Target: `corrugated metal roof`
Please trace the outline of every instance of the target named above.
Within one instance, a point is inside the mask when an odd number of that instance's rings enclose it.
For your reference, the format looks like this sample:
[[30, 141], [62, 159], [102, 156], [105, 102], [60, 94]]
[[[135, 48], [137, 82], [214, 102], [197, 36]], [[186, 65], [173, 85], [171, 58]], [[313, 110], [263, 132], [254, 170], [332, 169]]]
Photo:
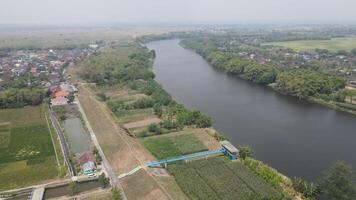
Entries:
[[230, 141], [224, 140], [226, 141], [221, 141], [220, 144], [230, 152], [233, 153], [238, 153], [238, 149], [229, 142]]

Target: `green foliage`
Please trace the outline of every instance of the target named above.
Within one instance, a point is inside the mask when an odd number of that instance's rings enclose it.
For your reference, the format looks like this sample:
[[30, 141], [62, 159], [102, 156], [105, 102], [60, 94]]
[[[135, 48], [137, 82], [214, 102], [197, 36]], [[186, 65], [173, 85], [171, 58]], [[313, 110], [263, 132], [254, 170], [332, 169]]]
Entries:
[[264, 180], [272, 185], [277, 188], [280, 186], [283, 180], [283, 179], [276, 170], [273, 169], [266, 165], [260, 161], [255, 160], [247, 157], [244, 161], [244, 165], [248, 167], [249, 169], [253, 171], [258, 175], [264, 179]]
[[327, 196], [328, 198], [338, 200], [351, 200], [356, 198], [356, 187], [355, 174], [354, 170], [351, 165], [349, 165], [343, 161], [339, 161], [332, 166], [330, 168], [324, 175], [324, 177], [322, 178], [320, 186], [323, 194]]
[[7, 148], [0, 151], [0, 164], [4, 163], [17, 161], [21, 160], [25, 160], [41, 158], [54, 155], [54, 151], [50, 136], [49, 131], [47, 127], [43, 125], [33, 125], [35, 126], [30, 126], [15, 128], [11, 129], [10, 139], [10, 143]]
[[356, 111], [356, 105], [347, 103], [343, 103], [335, 102], [336, 105], [344, 109]]
[[99, 100], [104, 101], [108, 100], [109, 98], [105, 95], [106, 94], [102, 92], [98, 92], [96, 95], [98, 96]]
[[210, 63], [215, 67], [219, 69], [224, 69], [225, 67], [232, 57], [226, 53], [218, 52], [217, 51], [209, 54], [208, 58], [207, 58]]
[[296, 191], [300, 193], [306, 198], [313, 200], [317, 199], [317, 198], [319, 191], [318, 186], [311, 182], [308, 182], [300, 178], [294, 178], [292, 179], [293, 187]]
[[109, 185], [110, 181], [108, 177], [107, 178], [103, 172], [101, 175], [99, 175], [98, 181], [101, 185], [102, 188], [105, 188]]
[[245, 66], [245, 68], [244, 73], [246, 78], [251, 81], [256, 83], [265, 84], [273, 83], [275, 80], [278, 72], [276, 68], [268, 65], [252, 64]]
[[156, 115], [160, 118], [162, 116], [163, 112], [162, 105], [156, 103], [153, 107], [155, 115]]
[[148, 131], [154, 133], [158, 134], [162, 134], [162, 130], [160, 126], [157, 124], [153, 123], [148, 126]]
[[190, 111], [185, 108], [182, 105], [178, 104], [174, 104], [176, 105], [172, 105], [167, 108], [167, 113], [170, 118], [176, 118], [178, 125], [178, 126], [183, 125], [187, 126], [192, 125], [196, 125], [196, 127], [200, 128], [204, 128], [209, 127], [213, 124], [211, 118], [200, 111]]
[[74, 195], [78, 194], [79, 191], [79, 187], [77, 183], [72, 181], [72, 183], [71, 181], [68, 185], [68, 192], [70, 196], [74, 196]]
[[352, 49], [351, 52], [353, 55], [356, 55], [356, 49]]
[[112, 193], [112, 199], [115, 200], [121, 200], [122, 198], [120, 190], [115, 187], [114, 188], [113, 187], [111, 191]]
[[202, 160], [190, 162], [188, 164], [180, 163], [169, 165], [168, 168], [169, 172], [173, 175], [183, 191], [190, 199], [243, 199], [248, 197], [251, 199], [255, 199], [258, 197], [264, 197], [265, 199], [277, 197], [275, 189], [252, 173], [238, 162], [232, 163], [223, 157], [219, 157], [215, 158], [211, 158], [207, 160]]
[[160, 123], [162, 127], [169, 130], [181, 128], [181, 126], [177, 121], [173, 120], [166, 119], [164, 120]]
[[73, 92], [70, 92], [68, 96], [68, 103], [73, 103], [75, 99], [75, 96]]
[[284, 93], [301, 98], [306, 98], [318, 94], [330, 94], [333, 92], [337, 91], [345, 86], [345, 82], [343, 79], [330, 75], [321, 73], [316, 71], [301, 69], [303, 70], [289, 70], [282, 72], [277, 76], [276, 83], [276, 89]]
[[227, 140], [227, 137], [226, 137], [222, 134], [216, 131], [215, 130], [214, 137], [217, 141], [220, 141]]
[[192, 116], [193, 114], [193, 123], [199, 128], [204, 128], [211, 127], [212, 125], [212, 121], [210, 117], [204, 114], [200, 111], [193, 111]]
[[0, 93], [0, 108], [15, 108], [22, 107], [26, 105], [37, 105], [41, 104], [45, 96], [45, 92], [41, 89], [34, 88], [30, 89], [26, 89], [10, 88]]
[[233, 58], [226, 64], [225, 69], [228, 72], [232, 74], [243, 74], [245, 70], [246, 67], [252, 64], [253, 64], [253, 62], [246, 59], [240, 58]]
[[237, 149], [239, 149], [239, 153], [240, 159], [241, 157], [244, 161], [247, 157], [251, 157], [253, 152], [251, 148], [247, 146], [241, 146]]
[[143, 139], [142, 140], [143, 143], [146, 148], [158, 159], [162, 159], [175, 156], [197, 152], [204, 151], [208, 149], [192, 134], [183, 134], [185, 135], [181, 135], [172, 137], [151, 137]]

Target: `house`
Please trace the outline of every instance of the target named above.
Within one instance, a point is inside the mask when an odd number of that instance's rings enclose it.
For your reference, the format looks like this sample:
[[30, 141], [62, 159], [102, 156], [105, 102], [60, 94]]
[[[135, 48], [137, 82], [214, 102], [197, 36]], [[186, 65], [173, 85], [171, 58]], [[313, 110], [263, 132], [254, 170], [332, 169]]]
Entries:
[[84, 152], [79, 158], [79, 162], [82, 168], [82, 170], [84, 174], [88, 174], [93, 173], [96, 169], [95, 160], [96, 162], [95, 156], [92, 154], [88, 152]]
[[350, 81], [350, 86], [354, 87], [355, 89], [356, 87], [356, 81]]
[[55, 97], [57, 98], [52, 98], [51, 101], [51, 105], [53, 106], [66, 105], [68, 103], [68, 99], [67, 98], [59, 97]]
[[62, 90], [58, 91], [55, 93], [55, 98], [59, 98], [57, 97], [62, 98], [68, 98], [69, 94], [70, 93]]

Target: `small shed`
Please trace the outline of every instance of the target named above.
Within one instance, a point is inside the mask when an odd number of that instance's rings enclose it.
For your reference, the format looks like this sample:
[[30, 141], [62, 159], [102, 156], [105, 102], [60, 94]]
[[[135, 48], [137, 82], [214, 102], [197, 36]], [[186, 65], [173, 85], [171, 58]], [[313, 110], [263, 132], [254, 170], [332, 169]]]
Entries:
[[236, 160], [239, 152], [239, 150], [228, 141], [226, 140], [222, 141], [220, 143], [222, 146], [224, 150], [225, 148], [225, 155], [227, 155], [230, 159], [231, 160]]

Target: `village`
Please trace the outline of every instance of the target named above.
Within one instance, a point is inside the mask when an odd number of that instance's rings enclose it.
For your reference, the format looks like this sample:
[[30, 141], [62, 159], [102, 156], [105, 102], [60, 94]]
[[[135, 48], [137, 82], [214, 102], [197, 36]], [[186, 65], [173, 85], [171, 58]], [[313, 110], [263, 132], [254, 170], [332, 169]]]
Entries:
[[4, 90], [10, 87], [39, 87], [44, 89], [48, 89], [52, 91], [59, 87], [61, 82], [64, 80], [63, 73], [66, 67], [84, 57], [89, 56], [97, 51], [98, 45], [92, 44], [86, 48], [68, 49], [45, 49], [23, 50], [16, 50], [9, 49], [1, 50], [0, 59], [0, 91]]

